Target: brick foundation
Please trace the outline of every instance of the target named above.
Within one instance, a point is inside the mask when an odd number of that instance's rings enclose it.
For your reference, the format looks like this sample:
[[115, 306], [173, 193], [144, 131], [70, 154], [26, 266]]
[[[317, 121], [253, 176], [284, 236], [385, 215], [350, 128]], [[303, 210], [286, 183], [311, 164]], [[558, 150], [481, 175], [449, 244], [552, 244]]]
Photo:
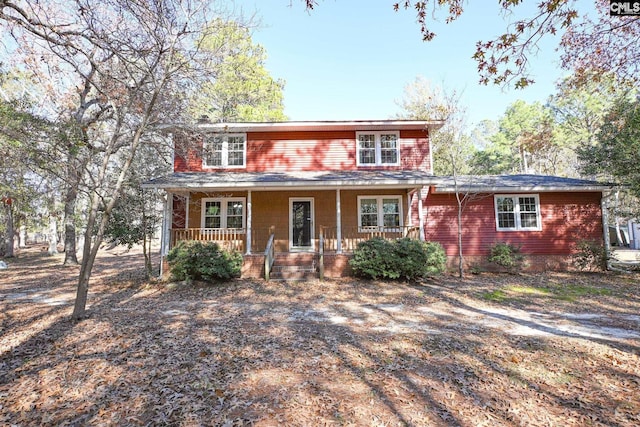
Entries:
[[264, 254], [254, 254], [250, 255], [244, 255], [243, 259], [243, 263], [241, 273], [241, 277], [244, 278], [259, 279], [264, 278], [265, 271], [264, 270], [264, 266], [265, 258]]
[[[525, 259], [523, 271], [528, 272], [559, 271], [569, 271], [573, 269], [570, 255], [526, 255], [525, 253], [524, 258]], [[473, 268], [479, 268], [484, 271], [495, 272], [503, 271], [504, 270], [500, 267], [487, 261], [487, 256], [477, 256], [465, 256], [464, 261], [465, 269], [470, 270]], [[458, 267], [459, 257], [455, 256], [447, 256], [447, 269], [457, 271]]]
[[[525, 266], [524, 271], [529, 272], [558, 271], [571, 271], [573, 268], [570, 255], [525, 255]], [[347, 277], [352, 274], [352, 270], [348, 262], [352, 258], [351, 254], [324, 254], [324, 276], [327, 278], [334, 278]], [[264, 260], [265, 258], [263, 254], [253, 254], [251, 255], [244, 255], [244, 257], [241, 273], [241, 278], [254, 279], [264, 279]], [[497, 272], [503, 271], [501, 268], [488, 262], [486, 256], [479, 256], [465, 256], [465, 270], [469, 271], [474, 268], [479, 267], [482, 271]], [[450, 271], [457, 271], [458, 265], [458, 256], [447, 256], [447, 269]], [[168, 279], [170, 275], [169, 268], [166, 258], [163, 256], [162, 263], [163, 278]]]
[[348, 262], [352, 255], [338, 254], [324, 254], [324, 276], [327, 278], [334, 278], [345, 277], [351, 275], [352, 270]]

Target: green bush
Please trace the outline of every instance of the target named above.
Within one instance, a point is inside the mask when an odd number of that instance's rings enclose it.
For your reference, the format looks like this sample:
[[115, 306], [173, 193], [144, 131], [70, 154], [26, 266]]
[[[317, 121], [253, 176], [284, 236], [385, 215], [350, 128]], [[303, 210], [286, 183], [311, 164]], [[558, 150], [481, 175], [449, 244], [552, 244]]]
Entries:
[[513, 273], [521, 271], [524, 265], [524, 255], [520, 253], [520, 248], [503, 242], [499, 242], [494, 244], [491, 248], [489, 259], [488, 261], [504, 268], [508, 271]]
[[358, 244], [353, 257], [349, 262], [355, 275], [374, 279], [380, 278], [389, 279], [413, 279], [442, 273], [445, 269], [446, 259], [444, 250], [440, 244], [435, 242], [424, 242], [408, 238], [404, 238], [394, 241], [390, 241], [380, 238], [374, 238]]
[[591, 271], [598, 270], [605, 270], [606, 268], [607, 258], [605, 249], [602, 242], [591, 240], [581, 240], [575, 243], [574, 248], [575, 252], [572, 256], [573, 265], [580, 270], [587, 270]]
[[442, 274], [445, 271], [447, 259], [444, 249], [440, 243], [436, 242], [421, 242], [426, 254], [426, 262], [424, 266], [424, 276], [430, 276]]
[[400, 275], [395, 273], [395, 277], [392, 277], [393, 273], [390, 267], [395, 263], [390, 259], [393, 255], [392, 243], [382, 238], [375, 238], [359, 243], [352, 258], [349, 263], [353, 270], [355, 275], [365, 277], [376, 279], [380, 277], [390, 278], [396, 278]]
[[210, 281], [225, 280], [235, 277], [239, 277], [242, 265], [242, 255], [236, 251], [233, 252], [222, 250], [217, 243], [213, 242], [187, 241], [180, 241], [168, 254], [167, 259], [173, 280], [198, 280], [210, 282]]

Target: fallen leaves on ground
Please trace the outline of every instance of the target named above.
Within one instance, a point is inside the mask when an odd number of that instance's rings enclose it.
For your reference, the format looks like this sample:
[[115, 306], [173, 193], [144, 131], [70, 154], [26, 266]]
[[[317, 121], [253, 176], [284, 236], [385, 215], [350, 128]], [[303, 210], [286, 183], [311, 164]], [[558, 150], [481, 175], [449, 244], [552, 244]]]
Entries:
[[105, 425], [238, 426], [309, 425], [426, 426], [438, 425], [486, 426], [628, 426], [640, 424], [640, 300], [637, 275], [556, 273], [517, 276], [485, 274], [464, 279], [444, 277], [417, 283], [386, 283], [348, 279], [291, 283], [238, 280], [227, 284], [175, 286], [143, 280], [142, 257], [138, 252], [102, 251], [89, 293], [88, 320], [70, 322], [77, 268], [62, 267], [58, 258], [27, 250], [0, 275], [0, 425]]

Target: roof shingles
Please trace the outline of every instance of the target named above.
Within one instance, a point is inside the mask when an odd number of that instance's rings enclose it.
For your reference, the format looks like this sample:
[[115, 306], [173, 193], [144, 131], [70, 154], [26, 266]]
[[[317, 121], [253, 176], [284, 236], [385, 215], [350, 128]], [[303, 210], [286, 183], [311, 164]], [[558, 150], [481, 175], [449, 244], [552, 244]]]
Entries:
[[466, 176], [453, 177], [449, 176], [436, 177], [424, 171], [412, 170], [376, 170], [374, 171], [328, 171], [276, 173], [272, 172], [181, 172], [153, 179], [143, 184], [144, 188], [183, 189], [193, 190], [198, 189], [246, 188], [269, 189], [301, 188], [308, 187], [312, 188], [375, 187], [409, 187], [434, 186], [436, 192], [450, 193], [455, 191], [457, 185], [459, 191], [469, 192], [548, 191], [602, 191], [616, 186], [612, 184], [589, 180], [553, 176], [524, 174], [516, 175]]

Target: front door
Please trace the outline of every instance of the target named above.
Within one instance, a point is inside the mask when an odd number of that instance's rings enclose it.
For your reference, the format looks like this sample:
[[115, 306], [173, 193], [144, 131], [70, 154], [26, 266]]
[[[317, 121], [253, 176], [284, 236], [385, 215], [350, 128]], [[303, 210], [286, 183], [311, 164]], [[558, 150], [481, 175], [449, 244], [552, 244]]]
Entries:
[[313, 225], [314, 219], [313, 198], [290, 198], [290, 250], [313, 250], [314, 229]]

